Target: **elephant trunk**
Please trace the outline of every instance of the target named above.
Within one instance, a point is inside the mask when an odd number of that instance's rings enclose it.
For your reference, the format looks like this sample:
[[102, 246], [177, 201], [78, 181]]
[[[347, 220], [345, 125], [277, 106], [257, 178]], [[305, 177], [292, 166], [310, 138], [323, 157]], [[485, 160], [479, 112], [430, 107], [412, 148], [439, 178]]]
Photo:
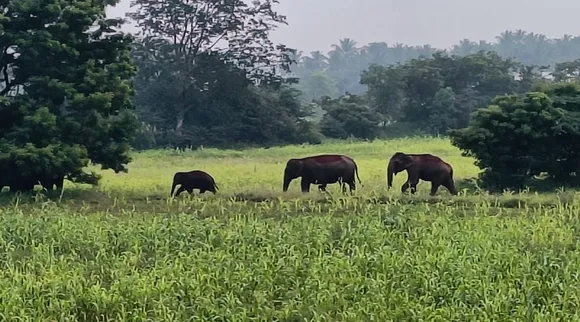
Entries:
[[288, 189], [290, 183], [292, 179], [291, 180], [290, 176], [286, 175], [284, 176], [283, 185], [283, 192], [286, 192]]
[[392, 188], [393, 176], [397, 174], [394, 168], [394, 165], [392, 161], [390, 161], [388, 166], [387, 173], [387, 185], [390, 190], [391, 186]]
[[178, 184], [175, 180], [174, 180], [172, 184], [172, 187], [170, 193], [171, 198], [174, 195], [175, 189]]

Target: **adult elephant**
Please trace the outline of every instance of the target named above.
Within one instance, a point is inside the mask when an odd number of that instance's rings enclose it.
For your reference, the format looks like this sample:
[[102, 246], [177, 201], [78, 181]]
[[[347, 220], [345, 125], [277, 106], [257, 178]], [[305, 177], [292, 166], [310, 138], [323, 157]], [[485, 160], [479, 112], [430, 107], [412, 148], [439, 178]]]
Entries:
[[[293, 158], [288, 161], [284, 172], [283, 191], [286, 192], [291, 181], [296, 178], [301, 177], [301, 191], [305, 193], [310, 191], [310, 184], [318, 184], [320, 190], [325, 190], [327, 184], [338, 182], [342, 185], [344, 183], [348, 184], [351, 192], [356, 189], [355, 180], [355, 174], [360, 184], [361, 182], [358, 173], [358, 169], [354, 160], [348, 156], [340, 155], [318, 155], [297, 159]], [[343, 192], [346, 190], [343, 187]]]
[[430, 195], [434, 196], [438, 189], [441, 185], [447, 188], [452, 195], [458, 195], [454, 183], [452, 166], [436, 156], [429, 154], [407, 154], [400, 152], [396, 152], [390, 159], [387, 170], [387, 182], [389, 190], [392, 186], [393, 176], [400, 172], [406, 170], [408, 174], [408, 178], [401, 188], [403, 194], [410, 187], [413, 194], [416, 192], [416, 187], [420, 179], [425, 181], [429, 181], [432, 183]]

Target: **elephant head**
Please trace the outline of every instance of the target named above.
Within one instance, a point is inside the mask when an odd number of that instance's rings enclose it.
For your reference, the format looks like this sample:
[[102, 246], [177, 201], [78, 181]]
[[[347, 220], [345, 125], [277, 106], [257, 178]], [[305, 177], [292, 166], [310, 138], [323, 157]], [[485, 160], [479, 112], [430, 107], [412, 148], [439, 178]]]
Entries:
[[285, 193], [288, 189], [289, 185], [292, 180], [302, 175], [303, 167], [303, 161], [298, 159], [290, 159], [287, 163], [284, 173], [283, 190]]
[[405, 170], [409, 168], [414, 162], [413, 158], [401, 152], [396, 152], [391, 158], [388, 165], [387, 174], [387, 180], [388, 188], [392, 187], [393, 176], [400, 172]]

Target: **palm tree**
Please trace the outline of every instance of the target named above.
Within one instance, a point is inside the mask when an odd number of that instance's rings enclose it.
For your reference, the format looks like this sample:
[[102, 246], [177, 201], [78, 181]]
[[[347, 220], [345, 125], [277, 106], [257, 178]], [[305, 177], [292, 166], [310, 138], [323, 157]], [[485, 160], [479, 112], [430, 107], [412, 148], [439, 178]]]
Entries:
[[527, 34], [524, 30], [519, 29], [514, 32], [512, 31], [506, 31], [496, 38], [498, 41], [498, 53], [504, 57], [513, 58], [520, 57], [520, 53], [522, 52], [524, 46], [524, 42]]
[[358, 51], [358, 50], [357, 46], [356, 48], [357, 42], [349, 38], [342, 38], [344, 39], [339, 39], [339, 45], [334, 44], [330, 45], [333, 47], [333, 52], [338, 52], [344, 56], [347, 57], [354, 54]]
[[365, 60], [368, 65], [372, 64], [383, 65], [388, 65], [389, 52], [389, 48], [387, 43], [381, 42], [374, 42], [364, 47], [364, 53], [363, 53]]
[[452, 51], [453, 54], [461, 56], [464, 56], [472, 54], [478, 51], [478, 44], [469, 40], [470, 39], [462, 39], [458, 45], [454, 45]]
[[549, 64], [552, 56], [552, 50], [550, 42], [545, 35], [539, 34], [530, 33], [524, 38], [519, 58], [521, 62], [527, 65], [538, 64]]
[[396, 43], [394, 47], [391, 48], [391, 55], [388, 56], [392, 57], [392, 63], [403, 63], [409, 59], [408, 54], [408, 47], [400, 43]]
[[349, 38], [344, 38], [339, 40], [339, 45], [335, 44], [331, 45], [333, 49], [328, 53], [329, 62], [331, 70], [340, 70], [345, 68], [346, 61], [350, 58], [354, 57], [359, 50], [356, 46], [357, 42]]
[[301, 78], [304, 74], [304, 69], [302, 59], [303, 61], [302, 51], [294, 51], [296, 52], [290, 54], [290, 59], [294, 62], [292, 62], [290, 67], [291, 71], [289, 76], [292, 76]]
[[305, 68], [310, 71], [320, 71], [325, 70], [328, 66], [328, 57], [327, 57], [320, 51], [313, 51], [310, 53], [310, 57], [304, 57], [303, 61], [304, 61]]

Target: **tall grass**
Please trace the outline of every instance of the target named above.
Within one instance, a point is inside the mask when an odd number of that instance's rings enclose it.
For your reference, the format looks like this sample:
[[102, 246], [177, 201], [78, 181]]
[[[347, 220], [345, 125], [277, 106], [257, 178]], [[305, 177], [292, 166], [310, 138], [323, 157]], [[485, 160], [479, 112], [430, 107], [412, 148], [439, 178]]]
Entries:
[[[442, 188], [437, 197], [428, 197], [429, 185], [422, 183], [417, 196], [401, 196], [399, 189], [407, 175], [396, 176], [395, 189], [386, 192], [384, 173], [387, 160], [396, 151], [438, 154], [453, 165], [458, 180], [476, 176], [477, 168], [444, 139], [404, 139], [369, 143], [338, 142], [320, 146], [303, 146], [235, 151], [209, 149], [181, 152], [168, 150], [137, 153], [128, 173], [117, 175], [105, 171], [102, 186], [95, 188], [67, 183], [62, 199], [4, 195], [0, 209], [0, 319], [8, 321], [451, 321], [580, 321], [578, 310], [580, 292], [578, 247], [580, 202], [576, 191], [559, 191], [547, 194], [523, 192], [492, 195], [470, 189], [453, 198]], [[287, 159], [321, 153], [345, 153], [357, 160], [363, 185], [354, 197], [341, 195], [337, 186], [329, 185], [329, 195], [315, 191], [303, 196], [295, 182], [289, 195], [281, 192], [282, 172]], [[168, 196], [173, 172], [202, 168], [214, 176], [221, 189], [217, 195], [183, 196], [172, 200]]]

